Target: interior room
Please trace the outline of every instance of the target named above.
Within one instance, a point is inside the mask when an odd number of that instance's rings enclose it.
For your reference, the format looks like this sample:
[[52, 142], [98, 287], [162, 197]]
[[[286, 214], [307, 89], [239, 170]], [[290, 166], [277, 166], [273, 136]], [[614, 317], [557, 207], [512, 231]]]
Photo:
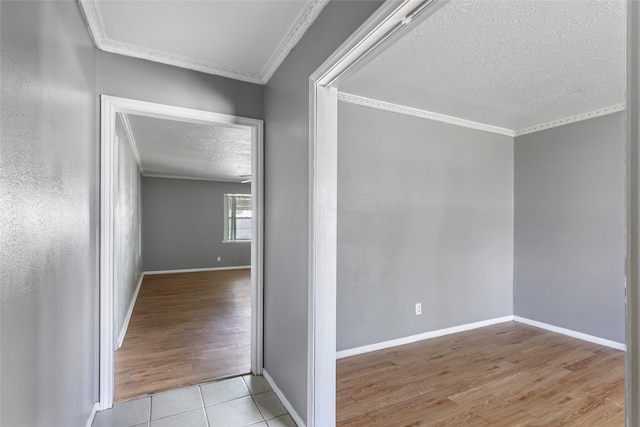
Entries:
[[[528, 2], [464, 0], [446, 3], [338, 84], [338, 240], [337, 283], [338, 425], [406, 425], [426, 419], [457, 425], [515, 424], [542, 425], [561, 423], [624, 425], [625, 273], [625, 4], [621, 2]], [[608, 389], [607, 404], [591, 408], [602, 396]], [[595, 379], [604, 369], [607, 373], [599, 385]]]
[[115, 139], [117, 155], [114, 202], [114, 282], [116, 350], [115, 355], [115, 402], [122, 402], [156, 393], [249, 374], [251, 370], [251, 243], [252, 132], [250, 128], [222, 123], [195, 122], [184, 119], [118, 112], [115, 121]]
[[[446, 425], [460, 426], [515, 425], [640, 426], [640, 4], [635, 0], [254, 0], [239, 1], [123, 0], [0, 0], [0, 426], [5, 427], [298, 427]], [[234, 133], [243, 153], [225, 151], [231, 164], [247, 153], [247, 130], [251, 135], [251, 167], [226, 172], [205, 161], [212, 146], [199, 138]], [[233, 323], [217, 345], [235, 366], [226, 365], [211, 348], [211, 308], [237, 307], [217, 313]], [[246, 197], [251, 192], [251, 243], [246, 242]], [[159, 332], [151, 329], [156, 310], [166, 310]], [[199, 143], [175, 144], [174, 134], [193, 136]], [[225, 282], [224, 296], [207, 293]], [[212, 364], [225, 365], [226, 372], [212, 373]], [[186, 349], [187, 366], [176, 362]], [[154, 389], [136, 390], [141, 382]]]

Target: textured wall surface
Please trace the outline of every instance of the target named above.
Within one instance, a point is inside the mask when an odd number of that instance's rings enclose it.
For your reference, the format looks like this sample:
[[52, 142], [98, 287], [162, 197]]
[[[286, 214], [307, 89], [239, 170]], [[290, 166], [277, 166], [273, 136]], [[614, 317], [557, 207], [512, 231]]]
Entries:
[[0, 126], [0, 209], [2, 219], [0, 227], [0, 316], [1, 358], [0, 395], [1, 407], [0, 424], [4, 427], [59, 427], [84, 426], [97, 396], [97, 308], [98, 274], [97, 251], [98, 221], [98, 175], [97, 100], [95, 95], [96, 55], [76, 3], [69, 1], [28, 1], [24, 2], [2, 1], [0, 5], [1, 105]]
[[115, 310], [116, 308], [114, 331], [116, 343], [121, 331], [138, 282], [142, 274], [142, 249], [141, 182], [138, 167], [132, 151], [130, 143], [119, 114], [116, 123], [118, 162], [116, 181], [116, 192], [114, 198], [115, 221], [114, 226], [114, 252]]
[[[251, 194], [251, 185], [247, 184], [194, 180], [142, 177], [143, 241], [143, 270], [149, 271], [240, 266], [251, 265], [251, 242], [222, 243], [224, 232], [224, 194]], [[221, 257], [221, 261], [217, 262], [217, 257]]]
[[514, 314], [531, 319], [619, 342], [625, 342], [625, 135], [624, 112], [610, 115], [515, 138], [515, 223]]
[[308, 293], [309, 166], [309, 77], [321, 64], [381, 3], [377, 1], [336, 1], [328, 4], [321, 14], [265, 87], [265, 272], [264, 361], [265, 367], [301, 417], [306, 419]]
[[[512, 314], [513, 234], [513, 138], [339, 102], [338, 122], [338, 236], [337, 349], [342, 350]], [[422, 316], [415, 315], [415, 305], [422, 303]]]
[[259, 119], [263, 119], [263, 86], [239, 81], [135, 58], [98, 51], [98, 74], [97, 87], [98, 93], [177, 106]]

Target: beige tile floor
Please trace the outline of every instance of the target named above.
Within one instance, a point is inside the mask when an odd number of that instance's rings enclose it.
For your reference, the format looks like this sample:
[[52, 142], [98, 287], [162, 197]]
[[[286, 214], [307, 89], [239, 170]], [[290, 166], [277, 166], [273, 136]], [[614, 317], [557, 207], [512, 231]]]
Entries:
[[220, 381], [174, 390], [115, 404], [113, 408], [97, 413], [92, 427], [243, 427], [247, 426], [258, 427], [296, 427], [295, 423], [263, 377], [248, 375]]

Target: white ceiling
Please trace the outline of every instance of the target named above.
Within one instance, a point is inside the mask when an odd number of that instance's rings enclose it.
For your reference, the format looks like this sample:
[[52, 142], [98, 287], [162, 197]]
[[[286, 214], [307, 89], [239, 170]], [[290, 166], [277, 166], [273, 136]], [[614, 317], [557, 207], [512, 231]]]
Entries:
[[625, 83], [625, 48], [626, 4], [621, 0], [577, 1], [451, 0], [340, 85], [340, 91], [514, 131], [624, 103]]
[[126, 115], [140, 160], [140, 168], [143, 175], [212, 180], [218, 181], [239, 182], [246, 181], [251, 174], [251, 130], [219, 124], [205, 124], [193, 123], [128, 114]]
[[246, 81], [265, 84], [325, 6], [329, 0], [209, 0], [191, 1], [169, 0], [79, 0], [97, 48], [107, 51], [137, 57]]

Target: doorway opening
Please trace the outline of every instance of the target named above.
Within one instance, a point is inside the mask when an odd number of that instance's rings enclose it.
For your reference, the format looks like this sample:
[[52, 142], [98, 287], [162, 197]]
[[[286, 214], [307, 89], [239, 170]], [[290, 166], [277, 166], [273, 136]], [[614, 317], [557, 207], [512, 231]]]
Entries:
[[[263, 121], [259, 120], [117, 97], [101, 95], [101, 158], [100, 289], [100, 372], [99, 409], [108, 409], [113, 405], [115, 394], [115, 352], [126, 340], [125, 335], [131, 319], [137, 319], [137, 334], [145, 335], [145, 318], [153, 317], [146, 310], [165, 310], [167, 323], [180, 318], [181, 312], [187, 309], [206, 314], [196, 323], [184, 324], [164, 337], [171, 345], [180, 346], [180, 338], [203, 341], [216, 330], [209, 330], [217, 320], [243, 322], [243, 326], [231, 325], [226, 331], [218, 331], [229, 340], [212, 342], [216, 349], [203, 348], [193, 361], [205, 372], [212, 367], [217, 355], [224, 354], [226, 361], [235, 358], [234, 352], [249, 351], [241, 363], [227, 371], [212, 372], [207, 381], [240, 374], [234, 370], [250, 370], [255, 376], [262, 373], [263, 181]], [[145, 273], [140, 276], [136, 290], [127, 309], [128, 301], [118, 285], [126, 266], [119, 251], [123, 241], [123, 233], [118, 229], [123, 213], [118, 178], [120, 163], [125, 163], [119, 156], [120, 137], [132, 137], [131, 122], [138, 130], [146, 127], [147, 132], [171, 142], [172, 131], [177, 135], [204, 132], [202, 138], [191, 146], [166, 147], [145, 160], [144, 172], [139, 179], [153, 200], [146, 200], [142, 216], [158, 211], [201, 209], [208, 215], [217, 217], [215, 234], [220, 236], [217, 252], [207, 253], [206, 268], [181, 261], [181, 250], [168, 254], [155, 254], [145, 261]], [[159, 160], [193, 148], [196, 158], [190, 162], [199, 167], [201, 174], [186, 178], [178, 163], [170, 172], [157, 171]], [[213, 167], [204, 157], [198, 166], [197, 154], [215, 152], [224, 138], [245, 148], [227, 150], [220, 163]], [[169, 217], [157, 219], [156, 236], [180, 227]], [[236, 166], [230, 178], [221, 163], [241, 163], [239, 156], [251, 160], [244, 170]], [[230, 344], [234, 339], [231, 330], [251, 339], [250, 345], [238, 346]], [[146, 305], [138, 314], [133, 304], [138, 296]], [[140, 344], [138, 357], [155, 349], [145, 344]], [[132, 151], [136, 164], [142, 165], [135, 142]], [[230, 194], [241, 195], [232, 200], [233, 210], [224, 203]], [[179, 247], [177, 237], [168, 233], [163, 243], [174, 241]], [[179, 288], [190, 288], [193, 293], [175, 294]], [[123, 400], [134, 395], [119, 395], [117, 400]], [[172, 192], [169, 199], [158, 193]], [[139, 374], [140, 381], [145, 382], [145, 374]], [[134, 251], [143, 252], [141, 243]], [[159, 245], [147, 242], [150, 249]], [[172, 370], [166, 366], [155, 370]], [[159, 202], [159, 208], [148, 208]], [[192, 199], [183, 199], [190, 192]], [[183, 236], [187, 241], [195, 237]], [[196, 248], [195, 256], [202, 255]], [[201, 232], [207, 238], [207, 230]]]
[[[447, 1], [408, 1], [400, 3], [386, 2], [310, 77], [310, 140], [312, 157], [310, 163], [311, 220], [310, 225], [309, 325], [308, 425], [317, 427], [335, 425], [335, 407], [336, 314], [338, 203], [338, 169], [337, 165], [338, 147], [338, 100], [343, 94], [338, 93], [338, 83], [372, 58], [383, 49], [383, 43], [398, 34], [420, 14], [424, 14], [423, 19]], [[637, 277], [627, 268], [626, 364], [627, 372], [634, 372], [637, 364], [637, 334], [632, 336], [629, 332], [635, 330]], [[627, 377], [627, 396], [625, 400], [627, 425], [635, 425], [637, 417], [637, 400], [632, 378]], [[626, 206], [627, 230], [633, 230], [636, 196], [627, 194]], [[404, 106], [378, 103], [377, 108], [407, 115], [407, 109], [401, 111]], [[626, 258], [627, 266], [632, 265], [633, 245], [628, 243], [622, 258]], [[622, 261], [618, 270], [622, 280], [615, 282], [619, 289], [624, 286], [624, 266]], [[627, 48], [631, 58], [637, 51], [632, 50], [637, 39], [631, 41], [627, 37]], [[628, 18], [629, 34], [635, 34], [631, 30], [637, 23], [637, 9], [634, 18]], [[359, 105], [373, 105], [377, 100], [361, 97]], [[634, 173], [635, 159], [630, 159], [627, 151], [627, 167]], [[627, 133], [627, 149], [637, 147], [637, 140], [631, 140]], [[634, 99], [636, 95], [630, 93], [630, 84], [627, 88], [627, 100]], [[633, 123], [636, 118], [632, 116], [627, 105], [627, 119]], [[416, 109], [410, 112], [424, 117], [426, 112]], [[627, 187], [635, 188], [636, 182], [626, 182]], [[609, 342], [615, 345], [621, 344], [619, 340]], [[632, 112], [638, 107], [634, 104]]]

